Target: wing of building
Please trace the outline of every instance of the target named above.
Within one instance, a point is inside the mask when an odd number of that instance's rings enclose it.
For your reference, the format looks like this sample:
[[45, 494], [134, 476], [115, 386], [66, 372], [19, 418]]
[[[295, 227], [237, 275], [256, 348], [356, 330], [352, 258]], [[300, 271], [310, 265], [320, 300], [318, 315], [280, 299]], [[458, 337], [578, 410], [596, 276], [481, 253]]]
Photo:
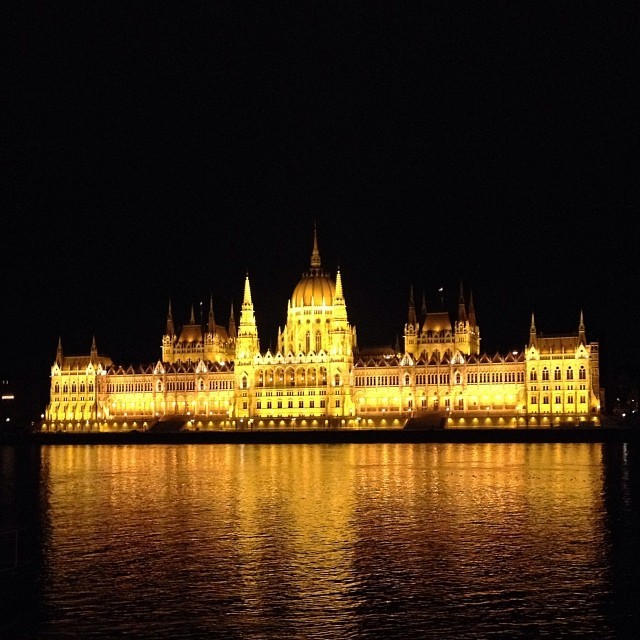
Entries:
[[242, 305], [237, 326], [232, 305], [227, 327], [217, 324], [210, 298], [207, 322], [196, 322], [192, 308], [189, 320], [177, 333], [170, 301], [160, 360], [138, 368], [118, 366], [107, 357], [98, 355], [95, 338], [87, 356], [65, 356], [60, 340], [51, 372], [50, 401], [40, 428], [45, 431], [109, 431], [170, 429], [309, 428], [384, 428], [404, 426], [409, 418], [455, 427], [488, 426], [523, 427], [586, 423], [600, 425], [600, 402], [598, 342], [587, 342], [582, 312], [575, 333], [553, 337], [538, 335], [532, 314], [528, 343], [524, 351], [490, 355], [480, 351], [481, 338], [471, 295], [467, 301], [461, 286], [456, 317], [440, 310], [428, 312], [424, 300], [418, 313], [411, 288], [403, 348], [370, 349], [358, 347], [355, 327], [349, 323], [340, 269], [333, 278], [322, 266], [315, 228], [310, 266], [297, 283], [287, 304], [286, 326], [278, 330], [276, 351], [260, 349], [249, 277], [245, 277]]

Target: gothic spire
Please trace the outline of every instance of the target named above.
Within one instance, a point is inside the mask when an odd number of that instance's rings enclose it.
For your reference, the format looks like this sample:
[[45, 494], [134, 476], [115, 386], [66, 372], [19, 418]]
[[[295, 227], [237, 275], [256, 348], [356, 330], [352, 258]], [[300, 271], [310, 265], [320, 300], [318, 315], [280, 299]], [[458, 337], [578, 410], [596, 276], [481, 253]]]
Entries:
[[338, 267], [336, 278], [336, 280], [335, 299], [340, 300], [342, 300], [344, 296], [343, 295], [342, 279], [341, 278], [340, 268]]
[[210, 300], [207, 329], [209, 333], [215, 334], [216, 329], [213, 305], [212, 295], [210, 293]]
[[530, 332], [530, 336], [532, 342], [535, 337], [536, 337], [536, 329], [534, 317], [534, 313], [532, 312], [531, 317]]
[[468, 320], [469, 318], [469, 323], [472, 327], [476, 327], [477, 326], [476, 322], [476, 318], [473, 300], [473, 294], [471, 289], [470, 293], [469, 308]]
[[417, 321], [414, 302], [414, 296], [413, 285], [411, 282], [410, 289], [409, 305], [408, 316], [408, 324], [412, 325], [416, 325]]
[[466, 322], [467, 317], [464, 298], [463, 287], [462, 282], [460, 282], [460, 289], [458, 307], [458, 322]]
[[579, 330], [579, 337], [581, 342], [586, 343], [585, 332], [586, 331], [584, 321], [583, 312], [584, 311], [580, 310], [579, 327], [578, 332]]
[[236, 327], [234, 315], [233, 303], [231, 303], [231, 304], [228, 333], [230, 338], [236, 338], [237, 336], [236, 331]]
[[61, 367], [63, 360], [63, 353], [61, 337], [59, 337], [56, 354], [56, 361], [55, 359], [56, 364], [60, 365]]
[[247, 305], [252, 305], [251, 292], [250, 290], [249, 277], [247, 272], [245, 279], [244, 293], [243, 302], [243, 309]]
[[169, 299], [168, 311], [167, 318], [166, 335], [173, 337], [175, 334], [174, 325], [172, 316], [172, 312], [171, 299]]

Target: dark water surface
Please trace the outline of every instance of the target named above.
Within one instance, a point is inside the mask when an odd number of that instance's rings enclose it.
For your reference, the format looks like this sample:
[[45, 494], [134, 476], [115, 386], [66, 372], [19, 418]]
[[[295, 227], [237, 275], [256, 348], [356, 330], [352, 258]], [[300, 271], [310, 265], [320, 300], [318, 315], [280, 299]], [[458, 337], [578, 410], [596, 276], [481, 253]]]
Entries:
[[256, 445], [118, 445], [0, 446], [0, 529], [20, 528], [18, 570], [0, 572], [2, 588], [0, 637], [20, 639], [87, 638], [298, 638], [631, 638], [639, 635], [640, 527], [640, 453], [634, 444], [422, 444]]

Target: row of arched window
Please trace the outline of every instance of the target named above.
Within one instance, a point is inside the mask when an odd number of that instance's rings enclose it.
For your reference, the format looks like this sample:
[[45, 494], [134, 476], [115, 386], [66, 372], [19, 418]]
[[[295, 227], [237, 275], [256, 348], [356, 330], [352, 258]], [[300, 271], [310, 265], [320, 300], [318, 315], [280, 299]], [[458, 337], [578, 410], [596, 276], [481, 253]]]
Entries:
[[[86, 387], [84, 382], [80, 382], [79, 385], [75, 382], [72, 382], [70, 386], [71, 390], [71, 393], [85, 393], [87, 387]], [[59, 382], [55, 382], [54, 387], [54, 393], [59, 395], [61, 387]], [[65, 382], [62, 386], [62, 390], [64, 394], [69, 393], [69, 384]], [[93, 393], [94, 389], [93, 382], [89, 382], [88, 387], [89, 393]]]
[[[563, 379], [561, 367], [555, 367], [553, 374], [553, 378], [555, 381], [559, 381]], [[547, 367], [543, 367], [541, 374], [542, 381], [550, 381], [550, 371]], [[578, 379], [582, 380], [586, 380], [587, 374], [585, 366], [581, 366], [578, 372]], [[574, 380], [574, 370], [570, 365], [566, 370], [566, 380]], [[538, 381], [538, 369], [532, 368], [530, 372], [530, 381]]]

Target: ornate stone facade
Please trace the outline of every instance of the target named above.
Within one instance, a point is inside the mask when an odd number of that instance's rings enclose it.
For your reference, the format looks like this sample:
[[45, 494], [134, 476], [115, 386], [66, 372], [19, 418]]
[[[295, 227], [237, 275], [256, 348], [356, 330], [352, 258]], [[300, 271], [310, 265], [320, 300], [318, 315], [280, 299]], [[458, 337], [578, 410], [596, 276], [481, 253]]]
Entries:
[[94, 339], [89, 356], [64, 356], [60, 340], [51, 373], [51, 395], [41, 430], [110, 431], [159, 429], [162, 425], [191, 429], [288, 428], [359, 428], [402, 427], [409, 418], [450, 426], [550, 426], [571, 423], [600, 424], [599, 354], [597, 342], [588, 342], [581, 312], [576, 333], [556, 337], [538, 336], [533, 316], [526, 351], [489, 355], [480, 351], [480, 334], [472, 298], [466, 303], [461, 286], [456, 320], [452, 321], [448, 312], [417, 312], [411, 289], [408, 315], [404, 330], [404, 349], [359, 349], [355, 328], [349, 323], [340, 270], [334, 279], [322, 267], [315, 230], [310, 269], [303, 274], [288, 302], [286, 326], [278, 334], [276, 351], [261, 351], [248, 274], [245, 279], [242, 306], [237, 329], [232, 308], [228, 327], [217, 325], [210, 299], [207, 323], [196, 322], [193, 313], [178, 335], [169, 303], [166, 332], [162, 339], [162, 359], [138, 368], [117, 366], [107, 357], [98, 355]]

